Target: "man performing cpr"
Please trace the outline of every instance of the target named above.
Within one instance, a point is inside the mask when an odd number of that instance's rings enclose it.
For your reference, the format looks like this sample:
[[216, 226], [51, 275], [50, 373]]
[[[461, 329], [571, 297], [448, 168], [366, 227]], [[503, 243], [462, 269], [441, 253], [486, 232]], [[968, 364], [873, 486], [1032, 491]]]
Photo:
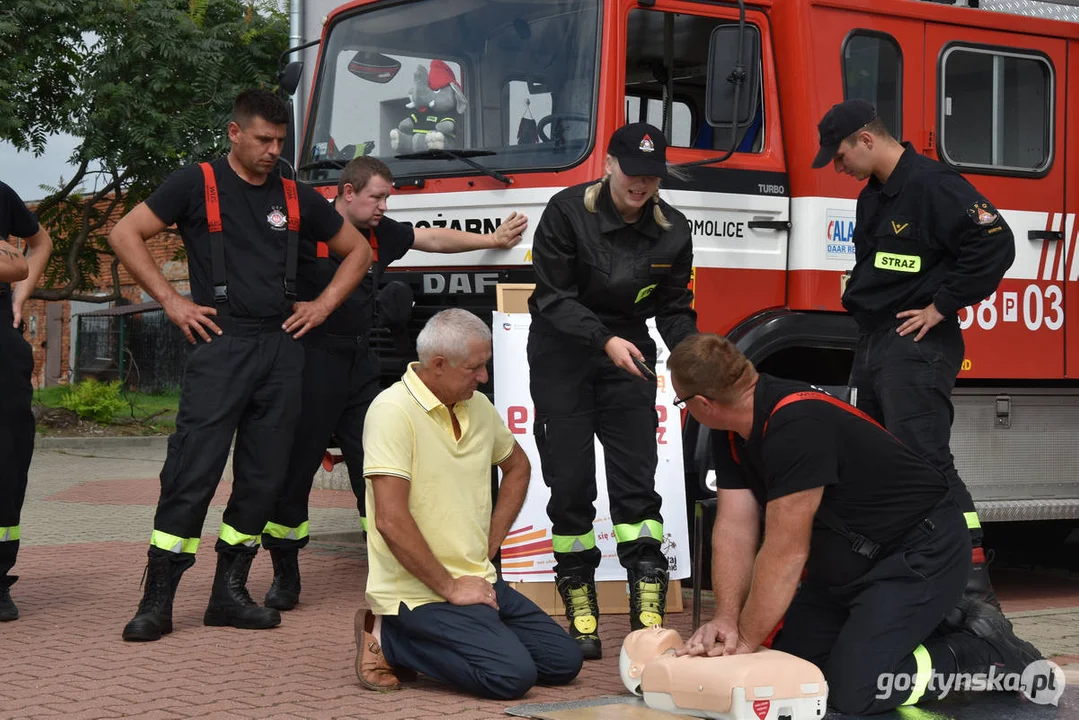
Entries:
[[[772, 647], [816, 664], [828, 682], [829, 705], [844, 713], [876, 713], [938, 697], [930, 681], [963, 673], [1019, 673], [1042, 656], [1033, 646], [1016, 637], [1008, 620], [992, 604], [964, 596], [964, 623], [955, 630], [940, 623], [961, 598], [971, 562], [967, 530], [961, 512], [950, 497], [945, 476], [857, 409], [808, 385], [760, 374], [732, 343], [714, 334], [687, 337], [672, 353], [668, 362], [678, 399], [702, 425], [713, 429], [719, 507], [713, 533], [713, 586], [716, 592], [716, 616], [693, 635], [679, 654], [711, 657], [754, 653], [781, 619], [785, 622]], [[896, 691], [881, 692], [881, 678], [909, 678], [888, 686]], [[764, 522], [763, 544], [759, 544], [762, 511]]]

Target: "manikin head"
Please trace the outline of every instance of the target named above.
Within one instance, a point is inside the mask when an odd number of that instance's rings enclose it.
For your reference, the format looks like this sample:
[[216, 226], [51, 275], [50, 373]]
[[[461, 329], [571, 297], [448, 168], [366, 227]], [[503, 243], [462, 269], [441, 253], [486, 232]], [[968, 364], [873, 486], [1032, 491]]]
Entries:
[[636, 695], [640, 695], [641, 677], [648, 663], [666, 654], [672, 654], [684, 645], [682, 639], [677, 631], [656, 625], [632, 632], [626, 636], [621, 649], [619, 661], [620, 676], [626, 689]]

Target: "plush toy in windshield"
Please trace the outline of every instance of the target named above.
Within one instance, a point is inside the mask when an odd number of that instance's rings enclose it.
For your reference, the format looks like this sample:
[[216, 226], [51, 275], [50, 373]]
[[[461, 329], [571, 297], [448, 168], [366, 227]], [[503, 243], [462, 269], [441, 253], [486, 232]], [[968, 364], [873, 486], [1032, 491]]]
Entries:
[[460, 85], [456, 80], [452, 70], [443, 60], [435, 59], [431, 61], [430, 71], [424, 66], [418, 66], [414, 74], [414, 85], [407, 108], [411, 109], [411, 114], [400, 122], [397, 128], [390, 130], [391, 148], [402, 153], [419, 152], [457, 146], [458, 117], [466, 110], [467, 102]]

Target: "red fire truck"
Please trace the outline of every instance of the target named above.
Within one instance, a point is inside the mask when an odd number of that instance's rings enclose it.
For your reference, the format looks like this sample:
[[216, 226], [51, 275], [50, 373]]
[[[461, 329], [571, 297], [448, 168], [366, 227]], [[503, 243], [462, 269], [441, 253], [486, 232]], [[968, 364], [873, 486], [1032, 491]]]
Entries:
[[[913, 0], [746, 0], [742, 3], [681, 0], [357, 0], [336, 9], [326, 18], [296, 172], [332, 197], [343, 162], [365, 152], [387, 161], [397, 181], [389, 212], [414, 224], [489, 231], [513, 209], [529, 214], [535, 227], [551, 194], [602, 175], [606, 137], [626, 121], [646, 120], [664, 129], [672, 163], [693, 163], [687, 178], [666, 182], [663, 196], [691, 219], [695, 246], [694, 290], [701, 328], [731, 336], [763, 371], [824, 384], [846, 383], [856, 329], [839, 304], [843, 278], [853, 264], [854, 206], [860, 183], [830, 171], [809, 169], [817, 144], [816, 120], [835, 102], [854, 97], [871, 100], [893, 134], [961, 172], [998, 207], [1015, 232], [1016, 260], [995, 295], [959, 312], [968, 351], [955, 395], [953, 450], [985, 520], [1079, 518], [1079, 259], [1075, 257], [1079, 187], [1079, 81], [1079, 10], [1073, 1], [982, 0], [980, 8]], [[410, 284], [415, 292], [414, 334], [431, 313], [450, 305], [467, 307], [489, 318], [497, 282], [530, 282], [530, 232], [516, 249], [444, 256], [409, 253], [393, 276]], [[436, 62], [444, 82], [447, 67], [468, 106], [450, 111], [454, 129], [440, 149], [395, 149], [391, 136], [411, 114], [415, 70]]]

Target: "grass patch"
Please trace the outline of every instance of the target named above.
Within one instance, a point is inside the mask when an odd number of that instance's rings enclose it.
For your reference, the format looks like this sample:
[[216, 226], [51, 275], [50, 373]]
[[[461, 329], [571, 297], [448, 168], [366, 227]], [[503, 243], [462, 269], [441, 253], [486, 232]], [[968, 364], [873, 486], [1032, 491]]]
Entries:
[[[117, 425], [131, 425], [135, 423], [142, 423], [147, 431], [154, 433], [170, 432], [175, 429], [175, 419], [178, 411], [180, 394], [178, 390], [170, 393], [144, 393], [131, 391], [121, 393], [122, 406], [114, 412], [111, 421], [102, 427]], [[53, 386], [34, 390], [33, 403], [48, 408], [63, 408], [62, 402], [68, 392], [68, 386]]]
[[33, 403], [47, 407], [61, 407], [60, 402], [67, 392], [67, 386], [58, 385], [34, 390]]
[[173, 422], [178, 411], [180, 395], [179, 391], [166, 394], [151, 394], [135, 392], [122, 393], [121, 397], [125, 402], [126, 407], [116, 415], [130, 418], [141, 419], [159, 413], [158, 417], [166, 417]]

